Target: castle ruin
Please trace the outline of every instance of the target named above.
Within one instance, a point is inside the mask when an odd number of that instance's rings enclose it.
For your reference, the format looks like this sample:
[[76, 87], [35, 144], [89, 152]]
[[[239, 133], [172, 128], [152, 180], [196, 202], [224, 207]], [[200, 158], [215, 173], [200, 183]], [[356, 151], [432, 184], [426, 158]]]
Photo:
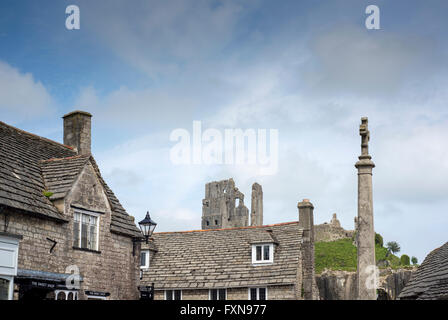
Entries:
[[[237, 189], [234, 181], [231, 177], [230, 179], [210, 182], [205, 185], [205, 198], [203, 199], [202, 214], [202, 229], [216, 229], [238, 227], [244, 227], [249, 226], [249, 210], [244, 204], [244, 194]], [[252, 196], [250, 220], [250, 226], [261, 226], [263, 223], [263, 199], [262, 186], [255, 182], [252, 187]], [[238, 204], [236, 203], [238, 199]]]

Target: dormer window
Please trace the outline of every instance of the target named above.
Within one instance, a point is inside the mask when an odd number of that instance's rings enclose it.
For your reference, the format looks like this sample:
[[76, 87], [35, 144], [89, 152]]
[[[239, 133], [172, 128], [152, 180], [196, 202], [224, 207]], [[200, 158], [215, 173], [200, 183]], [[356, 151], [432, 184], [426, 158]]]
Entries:
[[274, 248], [273, 243], [268, 243], [264, 244], [253, 244], [252, 247], [252, 263], [255, 264], [260, 264], [273, 263], [274, 253]]

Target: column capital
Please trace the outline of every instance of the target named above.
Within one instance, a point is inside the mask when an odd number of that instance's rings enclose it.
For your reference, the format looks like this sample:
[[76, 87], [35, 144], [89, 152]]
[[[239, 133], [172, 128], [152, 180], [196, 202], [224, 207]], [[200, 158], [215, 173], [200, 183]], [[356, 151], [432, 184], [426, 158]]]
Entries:
[[375, 167], [375, 165], [371, 158], [367, 158], [361, 159], [361, 157], [360, 156], [360, 160], [356, 162], [355, 166], [357, 169], [364, 168], [371, 168], [371, 169]]

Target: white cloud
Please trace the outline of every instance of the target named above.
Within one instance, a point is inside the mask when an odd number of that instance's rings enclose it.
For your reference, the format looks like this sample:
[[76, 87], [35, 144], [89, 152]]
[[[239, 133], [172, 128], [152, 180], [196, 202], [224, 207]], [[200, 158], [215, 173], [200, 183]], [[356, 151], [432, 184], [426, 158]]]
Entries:
[[313, 62], [307, 72], [307, 79], [319, 94], [334, 95], [360, 94], [378, 98], [385, 95], [389, 98], [399, 93], [410, 82], [415, 81], [417, 73], [421, 79], [437, 70], [434, 52], [435, 44], [428, 39], [421, 37], [413, 37], [405, 36], [391, 32], [379, 32], [373, 33], [361, 28], [349, 27], [339, 27], [326, 33], [316, 34], [311, 43]]
[[27, 118], [41, 116], [45, 113], [53, 111], [53, 99], [41, 82], [35, 80], [32, 74], [28, 73], [23, 73], [9, 65], [1, 61], [0, 62], [0, 110], [2, 114], [2, 121], [8, 121], [14, 114], [15, 118], [19, 116], [23, 118]]
[[[154, 77], [177, 74], [182, 70], [185, 62], [203, 60], [215, 55], [228, 45], [235, 30], [236, 25], [242, 7], [231, 0], [216, 4], [201, 0], [192, 2], [184, 1], [134, 1], [132, 6], [120, 1], [108, 1], [108, 5], [94, 5], [86, 12], [87, 18], [92, 24], [93, 28], [98, 34], [99, 39], [113, 48], [114, 52], [131, 65]], [[99, 15], [102, 19], [96, 19]]]

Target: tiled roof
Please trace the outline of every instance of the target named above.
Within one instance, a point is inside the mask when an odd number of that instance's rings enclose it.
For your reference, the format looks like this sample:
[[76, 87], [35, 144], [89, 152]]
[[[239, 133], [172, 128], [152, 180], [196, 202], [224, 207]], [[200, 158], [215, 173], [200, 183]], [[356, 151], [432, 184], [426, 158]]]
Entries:
[[442, 298], [447, 299], [448, 297], [448, 242], [442, 246], [434, 250], [426, 257], [424, 261], [413, 275], [406, 287], [402, 291], [399, 296], [400, 299], [410, 299], [433, 300]]
[[[0, 122], [0, 205], [4, 205], [30, 213], [61, 220], [67, 220], [57, 210], [51, 201], [65, 196], [72, 186], [74, 181], [88, 161], [91, 162], [105, 190], [112, 209], [112, 219], [110, 228], [112, 232], [130, 236], [140, 237], [141, 233], [134, 223], [134, 218], [128, 215], [102, 177], [99, 169], [92, 155], [77, 155], [72, 148], [21, 130]], [[43, 194], [45, 190], [53, 193], [49, 199]]]
[[54, 194], [49, 198], [52, 200], [64, 198], [69, 191], [70, 191], [75, 180], [91, 156], [89, 155], [80, 155], [71, 157], [42, 160], [39, 162], [46, 189]]
[[[149, 271], [144, 271], [142, 282], [148, 284], [155, 283], [155, 289], [219, 288], [244, 287], [258, 285], [273, 285], [292, 284], [296, 283], [302, 235], [303, 231], [299, 228], [298, 221], [273, 225], [223, 229], [214, 229], [180, 232], [155, 233], [153, 237], [154, 245], [157, 250], [151, 257]], [[274, 243], [274, 263], [265, 265], [252, 265], [252, 244], [261, 242]]]
[[45, 188], [39, 164], [39, 160], [46, 160], [52, 158], [70, 157], [76, 155], [75, 151], [68, 147], [55, 142], [26, 132], [0, 122], [0, 203], [7, 206], [57, 219], [65, 220], [59, 213], [48, 198], [43, 195]]

